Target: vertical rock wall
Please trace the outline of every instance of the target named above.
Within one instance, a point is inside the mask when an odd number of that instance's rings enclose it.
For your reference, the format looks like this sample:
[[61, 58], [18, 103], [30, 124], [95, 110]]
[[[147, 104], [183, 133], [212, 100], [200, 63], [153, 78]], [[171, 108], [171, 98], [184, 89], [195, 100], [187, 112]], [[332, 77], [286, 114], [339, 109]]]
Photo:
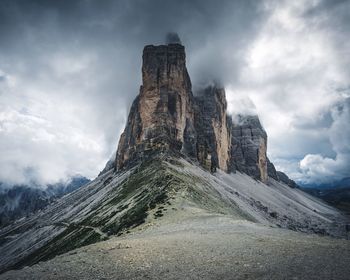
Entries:
[[230, 160], [231, 170], [238, 170], [264, 182], [266, 182], [268, 177], [267, 170], [267, 158], [266, 154], [267, 146], [267, 135], [260, 122], [259, 118], [256, 116], [240, 116], [234, 123], [231, 119], [230, 125], [231, 139], [231, 151]]
[[196, 102], [195, 127], [197, 132], [197, 157], [200, 163], [208, 169], [214, 171], [218, 168], [228, 172], [228, 170], [230, 143], [230, 135], [228, 130], [228, 126], [226, 122], [227, 118], [226, 112], [227, 106], [226, 98], [224, 89], [218, 88], [214, 86], [211, 86], [201, 91], [195, 98]]
[[142, 69], [143, 83], [140, 93], [140, 101], [139, 108], [142, 124], [142, 140], [152, 138], [153, 134], [160, 135], [159, 129], [163, 130], [166, 128], [165, 136], [183, 143], [184, 139], [184, 132], [188, 118], [193, 123], [193, 118], [191, 84], [185, 62], [185, 51], [183, 46], [178, 44], [171, 44], [166, 46], [146, 46], [143, 53], [143, 65]]

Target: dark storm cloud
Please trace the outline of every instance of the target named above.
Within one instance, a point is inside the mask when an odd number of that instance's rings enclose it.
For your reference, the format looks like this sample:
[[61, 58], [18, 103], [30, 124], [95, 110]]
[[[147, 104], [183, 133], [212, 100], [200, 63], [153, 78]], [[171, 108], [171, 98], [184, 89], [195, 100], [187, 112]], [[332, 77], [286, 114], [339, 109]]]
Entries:
[[[167, 32], [177, 32], [186, 48], [188, 67], [194, 84], [205, 83], [216, 77], [223, 79], [234, 74], [242, 61], [238, 54], [244, 45], [252, 39], [265, 15], [255, 1], [206, 1], [169, 1], [159, 0], [145, 1], [141, 0], [129, 1], [5, 1], [0, 3], [0, 69], [2, 77], [8, 77], [0, 89], [1, 128], [2, 136], [0, 140], [2, 146], [1, 173], [0, 180], [25, 182], [28, 168], [36, 170], [40, 181], [53, 181], [73, 173], [94, 176], [115, 149], [120, 132], [123, 127], [130, 103], [137, 94], [141, 80], [141, 57], [144, 44], [164, 44]], [[222, 52], [223, 48], [234, 52], [229, 61]]]
[[[226, 86], [229, 98], [244, 98], [234, 102], [230, 109], [247, 111], [240, 104], [250, 104], [249, 97], [253, 100], [270, 136], [270, 150], [275, 161], [296, 163], [296, 159], [301, 160], [308, 154], [319, 154], [323, 157], [337, 156], [328, 133], [334, 121], [330, 116], [335, 105], [343, 101], [332, 97], [333, 91], [345, 96], [349, 91], [340, 92], [331, 88], [349, 88], [339, 73], [349, 73], [348, 34], [348, 1], [320, 1], [312, 5], [307, 1], [281, 1], [225, 0], [221, 1], [199, 0], [185, 1], [151, 0], [97, 1], [87, 0], [75, 1], [59, 0], [55, 1], [3, 0], [0, 4], [0, 72], [0, 82], [0, 181], [26, 182], [26, 170], [35, 170], [37, 180], [45, 182], [58, 180], [73, 173], [80, 173], [91, 177], [97, 174], [110, 154], [114, 151], [131, 102], [138, 93], [141, 80], [141, 57], [144, 44], [164, 44], [168, 32], [176, 32], [186, 48], [188, 70], [195, 89], [215, 80]], [[321, 84], [330, 88], [331, 93], [316, 97]], [[326, 45], [318, 39], [325, 34], [331, 34]], [[296, 178], [302, 175], [293, 169]], [[300, 94], [304, 96], [300, 105]], [[287, 123], [294, 129], [289, 129]]]
[[[140, 52], [145, 44], [161, 44], [169, 31], [178, 33], [187, 49], [190, 65], [193, 69], [193, 79], [210, 79], [215, 75], [222, 79], [235, 69], [240, 62], [240, 52], [259, 29], [260, 23], [266, 16], [257, 1], [220, 1], [220, 5], [215, 1], [173, 1], [155, 0], [149, 1], [135, 0], [133, 1], [5, 1], [2, 14], [4, 23], [1, 32], [7, 40], [1, 40], [11, 50], [14, 46], [19, 51], [28, 52], [24, 48], [31, 43], [30, 50], [34, 48], [37, 52], [55, 49], [59, 46], [63, 48], [78, 46], [84, 49], [96, 49], [109, 53], [114, 49], [120, 48], [129, 52], [129, 59], [138, 66], [136, 62], [140, 62]], [[229, 51], [237, 54], [229, 64], [226, 56], [219, 50], [230, 43]], [[201, 50], [197, 56], [190, 55], [197, 52]], [[18, 45], [21, 41], [25, 45]]]
[[182, 43], [177, 33], [173, 32], [169, 32], [168, 34], [167, 32], [165, 43], [168, 44], [182, 44]]

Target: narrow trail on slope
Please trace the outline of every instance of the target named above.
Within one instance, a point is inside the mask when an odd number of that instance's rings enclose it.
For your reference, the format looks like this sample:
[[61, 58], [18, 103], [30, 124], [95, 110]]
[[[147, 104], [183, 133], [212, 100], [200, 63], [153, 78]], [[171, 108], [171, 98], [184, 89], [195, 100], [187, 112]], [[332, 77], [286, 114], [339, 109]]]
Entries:
[[108, 235], [103, 232], [102, 232], [100, 228], [96, 227], [81, 225], [80, 226], [81, 228], [85, 228], [94, 230], [96, 233], [100, 235], [103, 239], [107, 239], [108, 237]]
[[[103, 232], [102, 232], [100, 228], [91, 226], [83, 225], [76, 225], [75, 223], [75, 226], [82, 228], [88, 229], [92, 229], [93, 230], [98, 234], [100, 235], [102, 239], [107, 239], [108, 237], [108, 235]], [[60, 222], [59, 224], [68, 228], [71, 224], [64, 222]]]

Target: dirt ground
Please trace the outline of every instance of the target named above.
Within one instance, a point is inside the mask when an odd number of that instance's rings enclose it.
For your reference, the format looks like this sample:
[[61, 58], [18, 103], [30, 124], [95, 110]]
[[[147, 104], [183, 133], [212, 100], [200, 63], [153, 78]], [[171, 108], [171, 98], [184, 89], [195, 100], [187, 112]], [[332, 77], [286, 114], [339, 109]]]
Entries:
[[227, 216], [210, 214], [199, 211], [192, 211], [191, 215], [184, 214], [180, 220], [173, 216], [135, 229], [124, 236], [114, 237], [107, 241], [80, 248], [46, 262], [42, 262], [36, 265], [0, 275], [0, 279], [202, 279], [350, 279], [350, 241], [346, 240], [301, 233], [283, 229], [269, 227], [242, 220], [233, 219]]

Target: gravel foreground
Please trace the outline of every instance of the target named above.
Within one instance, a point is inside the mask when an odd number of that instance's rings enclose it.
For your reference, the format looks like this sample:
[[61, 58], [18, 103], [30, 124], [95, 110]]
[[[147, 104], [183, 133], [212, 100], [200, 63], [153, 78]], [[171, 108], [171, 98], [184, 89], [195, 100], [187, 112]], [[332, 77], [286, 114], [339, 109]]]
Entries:
[[350, 279], [350, 244], [348, 240], [325, 237], [269, 227], [241, 220], [235, 220], [227, 216], [202, 213], [197, 213], [178, 220], [170, 219], [163, 219], [136, 229], [124, 236], [114, 237], [107, 241], [80, 248], [46, 262], [42, 262], [30, 267], [26, 267], [20, 270], [9, 271], [0, 275], [0, 279], [203, 279]]

